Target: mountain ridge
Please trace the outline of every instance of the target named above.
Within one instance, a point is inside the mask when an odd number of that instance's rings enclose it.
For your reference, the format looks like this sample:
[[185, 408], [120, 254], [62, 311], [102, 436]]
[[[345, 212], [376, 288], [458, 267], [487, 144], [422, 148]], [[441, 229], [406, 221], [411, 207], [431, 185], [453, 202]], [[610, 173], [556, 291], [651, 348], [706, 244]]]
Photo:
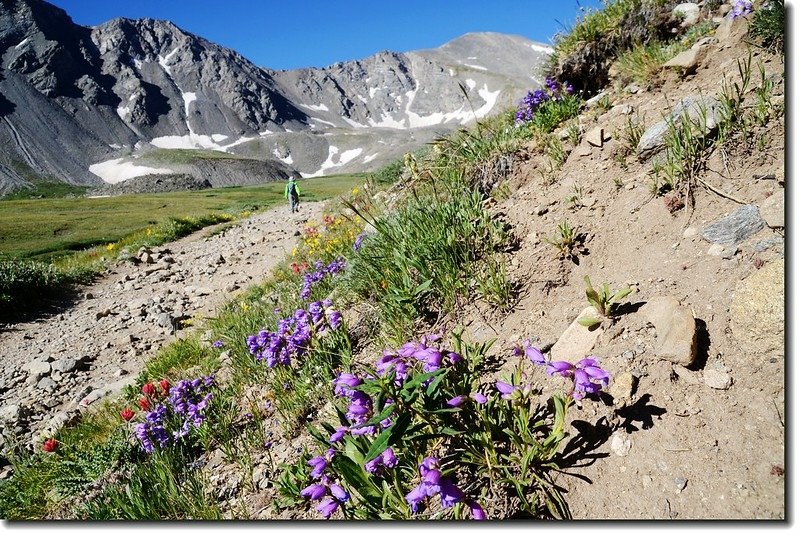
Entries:
[[[122, 171], [109, 173], [109, 161], [141, 169], [137, 172], [167, 172], [141, 164], [153, 148], [209, 149], [280, 162], [303, 176], [374, 169], [440, 134], [488, 114], [499, 105], [512, 103], [526, 89], [541, 83], [530, 73], [547, 58], [547, 46], [520, 37], [490, 32], [470, 32], [436, 48], [405, 52], [385, 51], [357, 60], [338, 62], [323, 68], [276, 70], [258, 66], [239, 53], [185, 30], [168, 20], [115, 18], [91, 27], [76, 25], [65, 11], [40, 0], [3, 0], [0, 15], [0, 137], [5, 149], [0, 151], [0, 193], [25, 185], [37, 176], [90, 186], [119, 180]], [[461, 87], [467, 90], [470, 102], [465, 102]], [[77, 137], [83, 141], [68, 146]]]

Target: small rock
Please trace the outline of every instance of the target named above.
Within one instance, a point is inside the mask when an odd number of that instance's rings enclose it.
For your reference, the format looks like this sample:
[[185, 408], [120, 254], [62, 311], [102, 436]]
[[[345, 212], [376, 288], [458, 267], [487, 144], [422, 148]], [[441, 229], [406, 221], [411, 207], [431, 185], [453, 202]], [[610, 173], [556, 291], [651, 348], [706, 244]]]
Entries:
[[630, 372], [626, 371], [612, 376], [612, 382], [607, 392], [614, 398], [615, 405], [617, 404], [624, 405], [631, 400], [635, 389], [636, 379]]
[[679, 492], [685, 489], [688, 483], [687, 479], [683, 477], [677, 477], [674, 479], [674, 483], [678, 492]]
[[95, 318], [98, 320], [106, 317], [111, 315], [112, 313], [111, 309], [110, 308], [106, 308], [105, 310], [99, 311], [95, 314]]
[[748, 24], [747, 17], [737, 17], [735, 18], [725, 17], [716, 30], [715, 39], [721, 44], [731, 45], [740, 40], [747, 35], [748, 29]]
[[[637, 146], [637, 154], [640, 161], [645, 161], [664, 149], [666, 137], [669, 133], [671, 124], [680, 125], [685, 118], [694, 124], [704, 128], [694, 128], [696, 135], [700, 136], [705, 135], [715, 130], [724, 117], [721, 103], [712, 96], [698, 97], [689, 96], [681, 99], [673, 108], [666, 118], [652, 125], [643, 133]], [[701, 119], [705, 119], [705, 125], [700, 125]]]
[[700, 20], [700, 8], [697, 3], [690, 2], [686, 3], [682, 3], [675, 6], [672, 11], [673, 16], [682, 20], [680, 25], [683, 29], [694, 25]]
[[785, 211], [784, 204], [784, 193], [782, 188], [779, 192], [773, 194], [759, 204], [758, 209], [767, 226], [771, 228], [784, 228], [785, 223], [784, 216]]
[[696, 358], [697, 342], [696, 322], [691, 310], [687, 307], [682, 306], [677, 299], [671, 296], [659, 296], [650, 300], [640, 311], [656, 329], [655, 353], [658, 358], [684, 366], [690, 366]]
[[661, 65], [666, 68], [675, 68], [680, 69], [685, 74], [695, 72], [709, 51], [707, 47], [701, 47], [699, 48], [691, 48], [688, 50], [681, 52]]
[[587, 316], [592, 316], [597, 317], [597, 310], [593, 307], [587, 307], [579, 314], [562, 334], [550, 350], [550, 355], [553, 360], [570, 360], [576, 358], [581, 358], [590, 355], [600, 334], [603, 333], [602, 324], [591, 330], [579, 324], [577, 319]]
[[85, 299], [88, 300], [94, 299], [94, 295], [92, 293], [88, 292], [85, 295]]
[[696, 373], [689, 370], [682, 366], [678, 365], [673, 365], [672, 369], [675, 374], [682, 380], [689, 384], [695, 385], [700, 383], [701, 381], [697, 378]]
[[592, 152], [591, 146], [587, 143], [581, 143], [576, 150], [576, 152], [579, 156], [586, 157], [584, 156], [589, 156], [593, 153]]
[[604, 129], [601, 127], [596, 127], [585, 134], [585, 140], [591, 145], [597, 147], [602, 147], [604, 142], [612, 138], [609, 136], [605, 135]]
[[716, 221], [704, 229], [702, 233], [704, 239], [709, 242], [717, 244], [728, 245], [735, 245], [761, 230], [765, 224], [759, 213], [758, 208], [754, 205], [744, 205], [728, 215]]
[[632, 448], [632, 439], [622, 430], [618, 430], [611, 435], [610, 448], [612, 452], [621, 457], [627, 456]]
[[709, 247], [709, 248], [707, 252], [707, 255], [712, 256], [721, 256], [726, 248], [722, 245], [718, 244], [714, 244]]
[[600, 102], [606, 95], [605, 91], [601, 91], [601, 92], [587, 100], [586, 100], [585, 104], [587, 107], [591, 107]]
[[720, 256], [724, 259], [730, 259], [734, 258], [739, 251], [739, 247], [725, 247], [722, 252]]
[[139, 257], [139, 258], [142, 263], [147, 264], [151, 264], [155, 263], [155, 261], [152, 255], [146, 252]]
[[56, 389], [57, 385], [50, 377], [44, 377], [37, 383], [36, 387], [41, 390], [45, 390], [50, 392]]
[[731, 386], [733, 381], [730, 375], [724, 372], [712, 368], [704, 370], [703, 375], [703, 380], [706, 385], [712, 388], [720, 390], [727, 390]]
[[22, 414], [22, 410], [20, 406], [16, 404], [11, 404], [0, 407], [0, 422], [14, 424], [21, 418]]
[[697, 235], [698, 231], [695, 227], [688, 227], [684, 230], [683, 235], [684, 238], [689, 238], [694, 236]]
[[548, 211], [548, 207], [540, 205], [539, 205], [534, 208], [533, 213], [534, 211], [535, 215], [540, 216], [545, 215]]
[[66, 358], [54, 361], [51, 366], [52, 370], [64, 374], [72, 372], [77, 368], [78, 364], [78, 360], [71, 357]]
[[49, 362], [42, 360], [34, 360], [22, 366], [23, 370], [28, 372], [33, 381], [38, 381], [41, 377], [48, 376], [51, 372], [51, 365]]
[[172, 319], [170, 315], [166, 313], [162, 312], [157, 315], [156, 320], [157, 325], [164, 328], [172, 328]]

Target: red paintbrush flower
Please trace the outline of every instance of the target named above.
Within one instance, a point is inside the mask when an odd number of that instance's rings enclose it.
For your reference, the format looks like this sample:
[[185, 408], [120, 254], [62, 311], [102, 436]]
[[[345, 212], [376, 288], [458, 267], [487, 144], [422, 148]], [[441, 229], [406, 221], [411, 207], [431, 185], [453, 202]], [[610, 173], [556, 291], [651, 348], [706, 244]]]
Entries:
[[170, 388], [170, 383], [168, 379], [162, 379], [159, 383], [160, 386], [164, 394], [167, 394]]
[[58, 441], [52, 438], [48, 438], [50, 439], [45, 440], [43, 446], [43, 450], [46, 452], [50, 453], [56, 450], [58, 445]]
[[149, 400], [145, 397], [141, 397], [143, 398], [140, 398], [138, 403], [141, 409], [146, 411], [150, 410], [150, 404]]
[[120, 412], [120, 415], [123, 420], [127, 422], [131, 420], [135, 415], [134, 411], [131, 409], [126, 407], [125, 409]]
[[155, 386], [151, 383], [146, 383], [142, 388], [142, 393], [146, 395], [147, 396], [151, 396], [155, 395], [156, 389], [155, 391]]

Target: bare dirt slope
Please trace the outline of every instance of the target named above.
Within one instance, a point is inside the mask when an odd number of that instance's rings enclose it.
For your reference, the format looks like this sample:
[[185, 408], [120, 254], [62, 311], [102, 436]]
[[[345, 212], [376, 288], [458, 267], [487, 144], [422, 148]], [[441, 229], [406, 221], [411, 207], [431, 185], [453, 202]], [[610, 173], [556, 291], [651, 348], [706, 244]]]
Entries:
[[[634, 155], [622, 157], [622, 144], [611, 135], [624, 129], [627, 118], [639, 114], [647, 128], [662, 118], [681, 97], [719, 94], [723, 77], [738, 81], [737, 60], [746, 60], [749, 48], [739, 35], [715, 42], [694, 76], [666, 73], [666, 83], [655, 89], [620, 88], [608, 90], [610, 107], [594, 106], [580, 118], [585, 132], [604, 128], [602, 147], [589, 145], [586, 134], [557, 174], [547, 177], [542, 155], [530, 154], [513, 179], [517, 190], [494, 210], [508, 220], [521, 245], [509, 258], [511, 277], [521, 288], [521, 299], [507, 317], [483, 309], [471, 313], [469, 330], [476, 339], [498, 338], [507, 348], [518, 339], [531, 338], [544, 345], [567, 343], [566, 360], [582, 359], [580, 338], [567, 328], [586, 306], [584, 276], [590, 276], [595, 287], [607, 281], [615, 291], [628, 283], [635, 289], [615, 321], [605, 321], [590, 350], [613, 375], [610, 393], [601, 403], [586, 401], [574, 412], [571, 434], [581, 449], [575, 466], [559, 479], [575, 519], [785, 519], [785, 446], [783, 177], [784, 135], [782, 115], [724, 149], [713, 149], [706, 168], [698, 176], [718, 192], [697, 184], [694, 209], [671, 212], [664, 197], [651, 194], [651, 162], [640, 163]], [[754, 233], [728, 244], [714, 244], [705, 237], [713, 223], [745, 206], [756, 207]], [[554, 247], [543, 239], [553, 237], [560, 222], [567, 221], [585, 237], [586, 254], [579, 254], [576, 262], [556, 259]], [[754, 48], [752, 64], [755, 80], [760, 62], [776, 84], [774, 101], [782, 100], [783, 59]], [[696, 345], [691, 365], [668, 353], [665, 344], [691, 343], [693, 334]], [[541, 375], [546, 392], [554, 381]], [[688, 315], [689, 327], [677, 320]]]

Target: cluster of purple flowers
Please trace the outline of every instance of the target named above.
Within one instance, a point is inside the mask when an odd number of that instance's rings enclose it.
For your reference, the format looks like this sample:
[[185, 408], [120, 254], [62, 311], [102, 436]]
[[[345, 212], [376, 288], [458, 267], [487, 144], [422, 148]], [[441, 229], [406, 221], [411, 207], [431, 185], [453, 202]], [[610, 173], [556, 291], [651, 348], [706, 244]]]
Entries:
[[187, 435], [192, 427], [198, 428], [206, 420], [205, 411], [212, 398], [212, 394], [209, 390], [214, 386], [214, 376], [207, 376], [190, 381], [182, 380], [170, 388], [168, 398], [164, 404], [160, 404], [146, 415], [145, 421], [134, 426], [133, 434], [138, 440], [143, 450], [148, 453], [152, 453], [156, 447], [163, 448], [172, 443], [177, 444], [183, 437]]
[[376, 372], [381, 378], [393, 369], [395, 373], [395, 382], [399, 387], [403, 384], [409, 375], [410, 370], [417, 364], [421, 364], [423, 371], [427, 373], [440, 369], [444, 363], [456, 364], [464, 358], [459, 354], [434, 345], [441, 339], [439, 335], [425, 335], [419, 342], [413, 341], [405, 344], [395, 352], [385, 351], [376, 364]]
[[326, 519], [330, 517], [340, 505], [346, 503], [350, 497], [349, 493], [340, 485], [336, 483], [325, 473], [335, 454], [335, 449], [329, 448], [324, 455], [317, 456], [309, 460], [308, 463], [312, 468], [310, 475], [315, 482], [301, 490], [300, 495], [313, 501], [319, 501], [316, 510], [322, 514]]
[[[443, 477], [439, 468], [439, 461], [434, 457], [426, 457], [419, 465], [420, 483], [411, 491], [405, 497], [413, 513], [417, 513], [422, 502], [429, 498], [439, 495], [443, 508], [449, 508], [464, 500], [465, 494], [455, 485], [451, 479]], [[486, 518], [485, 512], [477, 502], [469, 500], [468, 504], [473, 518], [481, 520]]]
[[345, 259], [340, 257], [334, 260], [326, 266], [320, 261], [315, 262], [315, 270], [312, 272], [308, 272], [303, 275], [303, 286], [300, 293], [300, 298], [307, 301], [311, 295], [313, 285], [324, 279], [326, 275], [334, 275], [339, 273], [345, 269]]
[[290, 366], [292, 357], [303, 357], [307, 352], [315, 334], [322, 334], [330, 329], [335, 330], [339, 328], [342, 322], [342, 314], [337, 310], [333, 309], [332, 302], [328, 299], [321, 301], [316, 301], [309, 304], [308, 309], [297, 309], [291, 316], [279, 320], [277, 330], [273, 332], [264, 330], [255, 335], [248, 336], [247, 341], [249, 352], [260, 361], [264, 361], [269, 368], [274, 368], [277, 364]]
[[[546, 373], [550, 376], [557, 375], [573, 379], [573, 386], [569, 394], [576, 400], [582, 399], [588, 394], [595, 394], [608, 385], [610, 377], [609, 372], [600, 368], [598, 360], [592, 357], [582, 359], [574, 364], [564, 361], [547, 361], [542, 352], [531, 344], [530, 340], [525, 340], [521, 346], [514, 349], [514, 354], [518, 356], [525, 355], [533, 364], [546, 366]], [[526, 394], [530, 390], [529, 386], [522, 387], [506, 383], [498, 380], [495, 386], [501, 394], [503, 399], [513, 399], [517, 391]]]
[[731, 13], [731, 18], [734, 19], [740, 16], [746, 15], [752, 12], [752, 2], [747, 0], [736, 0], [733, 6]]
[[516, 119], [517, 123], [524, 123], [532, 120], [536, 111], [545, 103], [549, 101], [559, 101], [563, 98], [563, 94], [571, 95], [575, 89], [568, 83], [561, 85], [552, 78], [547, 77], [545, 81], [545, 87], [538, 89], [533, 92], [529, 91], [519, 104], [516, 114]]
[[[364, 425], [373, 416], [374, 408], [372, 399], [365, 393], [354, 389], [362, 384], [362, 380], [353, 374], [345, 373], [339, 373], [333, 382], [335, 396], [348, 398], [350, 402], [346, 414], [350, 426], [339, 426], [330, 437], [331, 442], [339, 442], [348, 432], [354, 435], [372, 435], [378, 431], [378, 427], [374, 425]], [[391, 415], [379, 423], [381, 429], [387, 429], [392, 423]], [[387, 400], [387, 406], [392, 404], [392, 400]]]

